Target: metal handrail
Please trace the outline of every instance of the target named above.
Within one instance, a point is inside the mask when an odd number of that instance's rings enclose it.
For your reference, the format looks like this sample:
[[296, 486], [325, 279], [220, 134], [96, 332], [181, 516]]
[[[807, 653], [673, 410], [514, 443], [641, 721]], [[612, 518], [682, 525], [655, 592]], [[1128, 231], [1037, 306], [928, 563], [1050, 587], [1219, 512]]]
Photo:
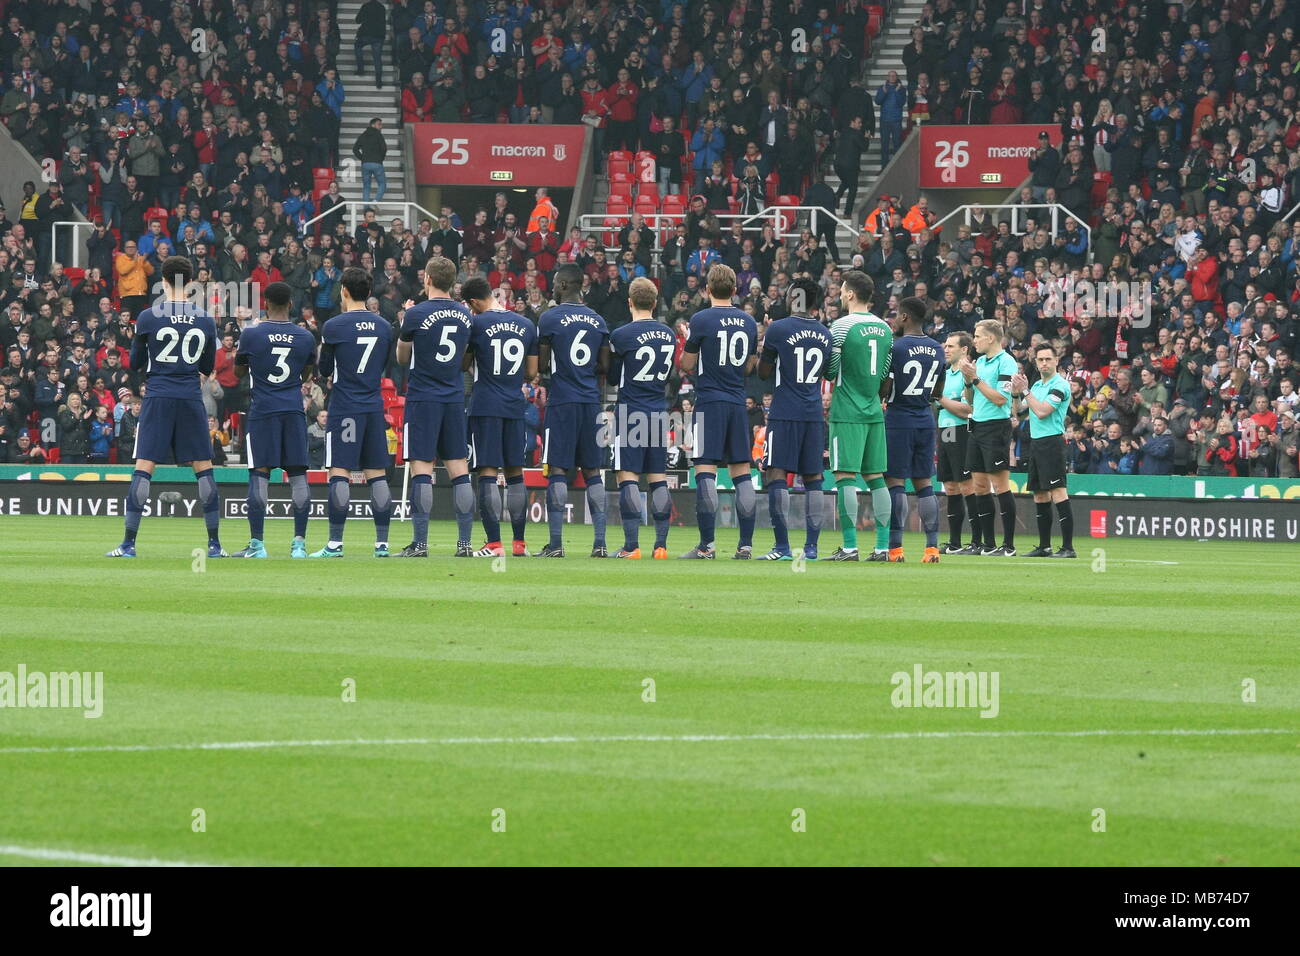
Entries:
[[964, 214], [964, 225], [971, 226], [971, 211], [975, 209], [989, 210], [1011, 210], [1010, 227], [1012, 235], [1024, 235], [1028, 230], [1017, 230], [1017, 211], [1036, 209], [1047, 209], [1051, 211], [1051, 233], [1054, 239], [1060, 231], [1060, 214], [1063, 213], [1078, 224], [1083, 230], [1087, 241], [1089, 262], [1092, 258], [1091, 229], [1087, 223], [1063, 205], [1046, 203], [1032, 204], [985, 204], [977, 203], [959, 206], [938, 220], [929, 228], [934, 231], [958, 214]]
[[93, 223], [82, 221], [57, 221], [51, 224], [50, 239], [50, 262], [59, 261], [57, 254], [57, 239], [59, 227], [63, 226], [74, 228], [71, 262], [65, 264], [72, 268], [80, 268], [81, 252], [81, 244], [76, 241], [75, 228], [82, 227], [90, 229], [94, 228]]
[[1296, 213], [1300, 208], [1300, 202], [1297, 202], [1295, 206], [1292, 207], [1280, 221], [1285, 222], [1289, 221]]
[[[856, 239], [861, 233], [853, 224], [819, 206], [768, 206], [754, 214], [732, 213], [713, 213], [720, 223], [740, 221], [743, 229], [761, 231], [762, 225], [772, 224], [778, 241], [796, 233], [799, 216], [791, 216], [792, 228], [785, 229], [786, 214], [808, 212], [810, 228], [816, 233], [819, 215], [827, 216], [835, 222], [837, 229], [844, 229]], [[659, 253], [663, 251], [660, 223], [672, 226], [684, 220], [685, 214], [650, 213], [641, 215], [647, 224], [654, 232], [655, 240], [651, 250]], [[604, 212], [584, 214], [578, 217], [578, 227], [584, 231], [607, 231], [603, 220], [612, 216], [622, 218], [624, 214]], [[625, 215], [630, 221], [631, 211]], [[752, 223], [761, 223], [756, 228]], [[615, 247], [606, 247], [608, 252]]]
[[[436, 223], [438, 216], [416, 203], [409, 201], [378, 201], [346, 200], [339, 205], [346, 207], [350, 220], [350, 231], [355, 232], [358, 221], [358, 212], [368, 208], [389, 207], [398, 207], [402, 209], [406, 228], [413, 229], [412, 210], [417, 210]], [[301, 227], [304, 233], [308, 227], [331, 215], [336, 215], [337, 206], [304, 222]]]

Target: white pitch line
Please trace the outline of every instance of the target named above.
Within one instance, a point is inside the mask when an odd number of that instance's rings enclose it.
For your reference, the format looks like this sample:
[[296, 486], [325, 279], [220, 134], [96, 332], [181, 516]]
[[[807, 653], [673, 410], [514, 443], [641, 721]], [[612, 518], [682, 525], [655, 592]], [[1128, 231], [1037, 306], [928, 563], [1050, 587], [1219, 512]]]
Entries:
[[114, 745], [91, 745], [56, 747], [18, 747], [0, 748], [0, 755], [88, 753], [128, 753], [182, 751], [210, 751], [382, 746], [544, 745], [553, 744], [765, 742], [798, 741], [846, 741], [1040, 737], [1045, 738], [1179, 736], [1235, 736], [1300, 734], [1300, 729], [1264, 728], [1181, 729], [1168, 728], [1147, 730], [1107, 729], [1060, 731], [1009, 730], [1005, 731], [955, 731], [732, 734], [548, 736], [526, 737], [446, 737], [236, 741], [162, 744]]
[[11, 856], [30, 859], [50, 861], [132, 867], [208, 867], [214, 864], [182, 861], [161, 860], [156, 858], [137, 858], [98, 854], [38, 847], [29, 847], [0, 844], [0, 857]]

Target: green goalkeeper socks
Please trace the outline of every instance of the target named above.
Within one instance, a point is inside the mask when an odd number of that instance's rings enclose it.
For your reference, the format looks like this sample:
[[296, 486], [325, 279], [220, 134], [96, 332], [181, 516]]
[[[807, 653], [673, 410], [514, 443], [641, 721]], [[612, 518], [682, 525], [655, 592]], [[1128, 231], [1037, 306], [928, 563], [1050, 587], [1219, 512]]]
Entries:
[[875, 546], [876, 550], [887, 550], [889, 545], [889, 529], [892, 511], [890, 494], [883, 477], [877, 477], [866, 480], [871, 494], [872, 506], [875, 522], [876, 541]]
[[857, 501], [858, 488], [856, 478], [849, 477], [836, 480], [838, 514], [844, 549], [852, 551], [857, 549], [856, 519], [858, 510]]

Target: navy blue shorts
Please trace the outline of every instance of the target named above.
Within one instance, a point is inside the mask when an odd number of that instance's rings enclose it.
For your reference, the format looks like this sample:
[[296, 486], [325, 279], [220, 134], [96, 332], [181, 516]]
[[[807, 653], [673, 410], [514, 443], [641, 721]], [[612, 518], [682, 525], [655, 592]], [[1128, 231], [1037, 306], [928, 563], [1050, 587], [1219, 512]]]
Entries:
[[765, 444], [765, 469], [777, 468], [791, 474], [820, 476], [823, 472], [824, 453], [826, 448], [825, 424], [821, 421], [803, 421], [769, 420]]
[[408, 401], [405, 407], [404, 430], [404, 457], [408, 460], [427, 462], [466, 459], [468, 454], [467, 426], [464, 405], [459, 402]]
[[470, 469], [489, 468], [522, 467], [525, 463], [527, 439], [527, 430], [523, 418], [505, 418], [493, 416], [470, 416], [468, 420], [470, 437], [469, 452], [469, 465]]
[[330, 410], [327, 427], [325, 468], [338, 468], [350, 470], [368, 470], [387, 469], [389, 464], [386, 431], [387, 425], [383, 412], [335, 412]]
[[599, 469], [605, 467], [606, 455], [600, 441], [600, 405], [596, 403], [567, 403], [547, 406], [543, 426], [543, 440], [542, 463], [558, 469]]
[[306, 417], [302, 412], [283, 412], [264, 415], [250, 415], [247, 419], [246, 436], [247, 465], [250, 469], [304, 467], [308, 465]]
[[904, 479], [932, 479], [935, 474], [936, 429], [932, 428], [892, 428], [886, 427], [887, 461], [886, 477]]
[[646, 410], [617, 406], [615, 413], [615, 437], [612, 445], [614, 470], [629, 472], [640, 475], [662, 474], [666, 471], [668, 439], [670, 428], [667, 412]]
[[744, 405], [729, 403], [711, 402], [699, 405], [694, 409], [693, 430], [693, 462], [697, 464], [732, 464], [745, 463], [751, 460], [753, 437], [749, 424], [747, 411]]
[[212, 460], [213, 447], [206, 409], [201, 399], [153, 398], [147, 397], [143, 400], [140, 418], [137, 427], [133, 457], [138, 461], [164, 462], [173, 461], [179, 464]]

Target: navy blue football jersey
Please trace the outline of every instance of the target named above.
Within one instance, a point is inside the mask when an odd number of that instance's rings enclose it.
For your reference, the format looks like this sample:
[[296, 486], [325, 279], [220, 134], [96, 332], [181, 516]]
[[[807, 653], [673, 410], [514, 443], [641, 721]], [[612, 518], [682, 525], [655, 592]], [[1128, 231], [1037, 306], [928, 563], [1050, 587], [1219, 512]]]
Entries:
[[757, 331], [755, 320], [742, 310], [730, 306], [706, 308], [694, 314], [690, 322], [686, 351], [698, 353], [699, 357], [695, 380], [698, 403], [715, 402], [745, 403], [746, 364], [756, 349]]
[[597, 403], [600, 399], [596, 368], [600, 349], [606, 344], [609, 334], [605, 321], [598, 313], [579, 303], [563, 303], [543, 312], [538, 321], [538, 341], [550, 346], [550, 388], [548, 404]]
[[672, 369], [676, 346], [676, 336], [668, 326], [656, 320], [639, 320], [623, 325], [610, 334], [610, 380], [618, 385], [618, 403], [635, 410], [662, 412], [666, 410], [666, 384]]
[[832, 347], [830, 331], [818, 321], [798, 316], [790, 316], [772, 323], [765, 334], [763, 344], [763, 358], [775, 366], [773, 397], [768, 417], [772, 420], [799, 421], [822, 421], [824, 417], [821, 398], [821, 386]]
[[316, 340], [308, 330], [291, 322], [265, 320], [244, 329], [239, 340], [236, 362], [249, 368], [252, 387], [249, 414], [260, 415], [302, 411], [302, 373], [304, 368], [313, 363], [316, 349]]
[[886, 424], [890, 427], [931, 427], [935, 424], [932, 409], [934, 391], [945, 366], [942, 345], [926, 335], [902, 335], [894, 340], [891, 356], [892, 393], [886, 411]]
[[203, 310], [185, 301], [166, 301], [142, 311], [137, 318], [131, 353], [132, 369], [145, 368], [149, 396], [156, 398], [202, 399], [199, 375], [210, 375], [214, 369], [217, 340], [215, 320]]
[[441, 402], [462, 402], [464, 395], [462, 361], [473, 328], [473, 314], [466, 306], [450, 298], [441, 297], [416, 304], [405, 312], [399, 335], [400, 340], [412, 343], [407, 399]]
[[363, 310], [344, 312], [328, 320], [323, 327], [319, 368], [332, 382], [329, 404], [330, 412], [383, 412], [381, 384], [392, 349], [393, 330], [389, 322], [378, 314]]
[[469, 407], [469, 415], [523, 419], [526, 403], [522, 393], [525, 376], [526, 356], [538, 354], [537, 329], [530, 320], [512, 311], [490, 310], [474, 317], [470, 343], [474, 358], [474, 384]]

